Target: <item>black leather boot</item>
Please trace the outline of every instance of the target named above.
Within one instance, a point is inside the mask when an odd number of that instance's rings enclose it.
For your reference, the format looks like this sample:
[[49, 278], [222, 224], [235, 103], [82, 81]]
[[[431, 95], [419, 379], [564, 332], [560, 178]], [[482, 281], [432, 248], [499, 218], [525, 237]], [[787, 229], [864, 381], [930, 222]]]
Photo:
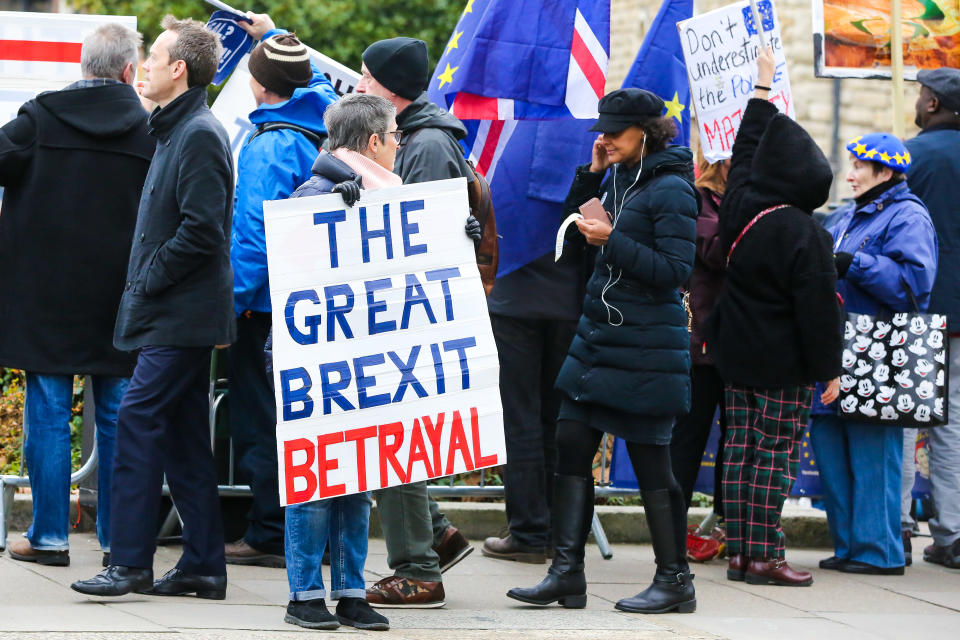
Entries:
[[557, 474], [554, 480], [554, 503], [552, 532], [555, 555], [547, 576], [536, 586], [529, 588], [515, 588], [508, 591], [507, 597], [530, 604], [546, 605], [556, 602], [566, 608], [584, 608], [586, 604], [586, 584], [584, 572], [584, 558], [586, 538], [590, 530], [593, 513], [594, 487], [592, 478]]
[[648, 526], [652, 539], [657, 567], [653, 582], [647, 589], [633, 597], [620, 600], [614, 607], [618, 610], [637, 613], [665, 613], [669, 612], [692, 613], [696, 608], [695, 590], [692, 583], [693, 577], [685, 558], [686, 546], [685, 508], [681, 491], [663, 490], [641, 491]]

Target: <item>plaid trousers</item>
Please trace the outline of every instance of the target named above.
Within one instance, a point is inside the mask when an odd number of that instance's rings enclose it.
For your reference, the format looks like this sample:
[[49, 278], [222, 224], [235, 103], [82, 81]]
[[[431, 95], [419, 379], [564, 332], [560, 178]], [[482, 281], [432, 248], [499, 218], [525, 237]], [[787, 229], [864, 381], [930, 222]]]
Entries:
[[727, 428], [723, 459], [722, 487], [727, 531], [728, 554], [732, 555], [742, 553], [748, 557], [763, 560], [783, 559], [785, 553], [785, 539], [781, 526], [782, 508], [794, 482], [799, 462], [799, 443], [807, 423], [811, 406], [812, 387], [800, 386], [777, 389], [759, 389], [727, 385], [725, 389]]

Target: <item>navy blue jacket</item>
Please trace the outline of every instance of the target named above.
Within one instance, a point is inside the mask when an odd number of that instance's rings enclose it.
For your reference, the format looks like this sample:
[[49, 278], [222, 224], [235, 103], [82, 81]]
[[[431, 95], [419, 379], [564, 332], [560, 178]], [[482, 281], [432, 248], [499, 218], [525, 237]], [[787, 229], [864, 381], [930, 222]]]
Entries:
[[687, 147], [672, 147], [644, 158], [637, 181], [639, 167], [616, 165], [602, 185], [603, 174], [591, 173], [587, 164], [578, 169], [567, 202], [583, 202], [602, 194], [606, 210], [614, 211], [614, 198], [618, 202], [627, 195], [606, 246], [599, 252], [587, 286], [583, 312], [576, 334], [555, 385], [575, 401], [598, 404], [629, 413], [653, 416], [676, 416], [689, 410], [689, 374], [690, 360], [686, 313], [677, 288], [689, 278], [694, 262], [698, 198], [693, 184], [692, 155]]
[[905, 144], [912, 157], [912, 163], [907, 173], [909, 187], [925, 204], [937, 233], [939, 248], [939, 266], [929, 305], [929, 312], [946, 314], [954, 321], [950, 328], [953, 333], [957, 331], [957, 321], [960, 317], [960, 212], [957, 201], [957, 187], [960, 183], [960, 164], [957, 160], [957, 151], [960, 147], [960, 129], [943, 127], [925, 130]]
[[235, 338], [233, 303], [233, 278], [229, 255], [233, 197], [233, 160], [226, 132], [207, 107], [205, 87], [193, 87], [165, 107], [154, 111], [149, 120], [150, 132], [157, 140], [157, 147], [142, 191], [127, 272], [127, 281], [119, 307], [114, 334], [114, 344], [118, 349], [132, 350], [147, 346], [201, 347], [232, 343]]

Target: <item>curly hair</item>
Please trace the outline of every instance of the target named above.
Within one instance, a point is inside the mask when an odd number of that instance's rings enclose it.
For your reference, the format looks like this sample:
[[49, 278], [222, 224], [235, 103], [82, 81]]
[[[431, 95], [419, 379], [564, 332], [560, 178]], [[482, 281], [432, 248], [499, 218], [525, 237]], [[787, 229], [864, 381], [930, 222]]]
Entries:
[[648, 154], [656, 153], [665, 149], [670, 141], [677, 137], [678, 131], [673, 117], [656, 117], [639, 122], [638, 125], [646, 134], [646, 148]]

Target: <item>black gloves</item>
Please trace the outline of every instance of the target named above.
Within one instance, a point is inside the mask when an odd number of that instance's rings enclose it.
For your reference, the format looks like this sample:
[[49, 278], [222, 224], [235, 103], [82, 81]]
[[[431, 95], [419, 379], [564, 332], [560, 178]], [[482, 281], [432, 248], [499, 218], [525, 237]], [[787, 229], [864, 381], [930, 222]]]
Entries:
[[340, 193], [345, 203], [348, 207], [352, 207], [360, 198], [361, 192], [360, 187], [356, 181], [352, 180], [347, 180], [337, 184], [332, 189], [332, 193]]
[[838, 279], [844, 279], [854, 257], [853, 254], [845, 252], [839, 252], [834, 254], [835, 264], [838, 276]]
[[465, 228], [466, 235], [475, 242], [479, 241], [482, 236], [482, 231], [480, 223], [473, 215], [468, 216]]

